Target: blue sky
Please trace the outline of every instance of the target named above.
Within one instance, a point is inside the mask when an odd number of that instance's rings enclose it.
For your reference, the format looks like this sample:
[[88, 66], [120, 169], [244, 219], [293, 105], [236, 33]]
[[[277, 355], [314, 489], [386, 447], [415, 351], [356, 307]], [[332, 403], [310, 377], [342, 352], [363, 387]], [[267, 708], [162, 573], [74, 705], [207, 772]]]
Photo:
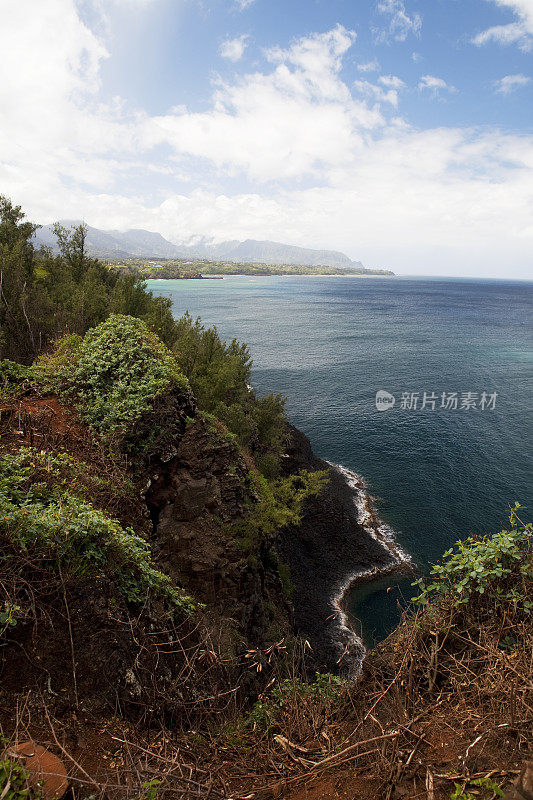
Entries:
[[[357, 33], [356, 45], [344, 60], [341, 76], [347, 84], [363, 77], [358, 65], [379, 61], [378, 73], [398, 75], [411, 89], [403, 96], [402, 111], [412, 124], [424, 126], [445, 125], [499, 125], [506, 129], [533, 131], [533, 81], [508, 95], [505, 102], [495, 102], [493, 83], [508, 74], [529, 74], [532, 70], [532, 52], [518, 47], [473, 47], [471, 40], [476, 33], [515, 19], [510, 9], [480, 0], [431, 0], [407, 4], [410, 17], [421, 16], [420, 31], [399, 31], [387, 36], [391, 15], [379, 11], [375, 0], [302, 0], [256, 0], [243, 12], [224, 0], [203, 4], [188, 2], [177, 8], [175, 0], [161, 0], [134, 14], [123, 4], [114, 7], [112, 14], [114, 47], [102, 70], [103, 84], [108, 95], [119, 94], [153, 114], [161, 114], [178, 102], [196, 110], [208, 109], [211, 99], [213, 77], [218, 73], [230, 81], [234, 74], [264, 68], [264, 51], [277, 46], [286, 48], [296, 38], [330, 30], [339, 23]], [[428, 102], [428, 96], [416, 90], [420, 77], [430, 71], [458, 89], [457, 94], [441, 93], [439, 104]], [[223, 58], [220, 52], [222, 42], [246, 36], [246, 50], [237, 64]]]
[[212, 0], [39, 0], [2, 1], [0, 40], [0, 188], [41, 222], [78, 216], [102, 228], [141, 227], [159, 231], [171, 240], [268, 238], [306, 246], [339, 249], [370, 266], [387, 267], [401, 273], [530, 277], [533, 258], [533, 0]]

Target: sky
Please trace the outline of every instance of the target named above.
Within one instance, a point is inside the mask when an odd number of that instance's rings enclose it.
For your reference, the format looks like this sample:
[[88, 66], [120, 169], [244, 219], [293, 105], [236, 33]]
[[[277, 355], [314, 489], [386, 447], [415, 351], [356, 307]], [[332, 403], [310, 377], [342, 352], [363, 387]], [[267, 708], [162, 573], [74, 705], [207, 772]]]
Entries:
[[302, 246], [340, 250], [369, 267], [388, 268], [400, 274], [533, 278], [533, 0], [38, 0], [0, 0], [0, 189], [39, 223], [76, 218], [103, 229], [145, 228], [176, 242], [269, 239]]

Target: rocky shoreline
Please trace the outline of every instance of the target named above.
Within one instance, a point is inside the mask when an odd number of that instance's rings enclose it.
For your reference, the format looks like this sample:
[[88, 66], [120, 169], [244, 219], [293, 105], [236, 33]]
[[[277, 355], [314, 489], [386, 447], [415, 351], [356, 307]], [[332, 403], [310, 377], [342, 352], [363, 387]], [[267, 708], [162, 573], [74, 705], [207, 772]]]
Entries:
[[313, 654], [313, 668], [352, 673], [359, 671], [365, 654], [365, 648], [349, 617], [346, 606], [350, 589], [356, 582], [367, 581], [387, 574], [412, 570], [410, 558], [397, 543], [392, 530], [378, 518], [363, 479], [349, 470], [315, 457], [307, 436], [291, 427], [292, 441], [286, 457], [285, 469], [290, 473], [299, 469], [329, 470], [330, 480], [320, 496], [308, 502], [300, 525], [284, 532], [279, 543], [280, 556], [289, 565], [293, 587], [294, 625], [297, 632], [309, 641]]

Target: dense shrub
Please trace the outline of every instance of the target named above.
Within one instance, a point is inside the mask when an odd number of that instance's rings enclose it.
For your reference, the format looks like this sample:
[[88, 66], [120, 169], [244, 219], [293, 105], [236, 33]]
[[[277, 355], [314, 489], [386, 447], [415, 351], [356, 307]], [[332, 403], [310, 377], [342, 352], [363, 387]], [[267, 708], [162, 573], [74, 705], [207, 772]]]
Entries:
[[69, 230], [57, 225], [55, 231], [60, 253], [56, 256], [47, 248], [36, 250], [32, 237], [38, 226], [26, 221], [20, 206], [14, 206], [9, 199], [0, 195], [0, 259], [2, 263], [2, 295], [0, 301], [0, 357], [29, 364], [41, 353], [47, 351], [51, 342], [68, 332], [83, 336], [88, 330], [102, 322], [111, 313], [131, 315], [143, 319], [169, 347], [175, 341], [176, 331], [169, 298], [154, 297], [142, 281], [133, 276], [123, 276], [87, 254], [86, 247], [87, 230], [84, 225], [75, 226]]
[[456, 542], [455, 546], [444, 553], [442, 563], [434, 565], [431, 570], [430, 580], [420, 579], [414, 584], [422, 591], [414, 600], [418, 604], [432, 603], [442, 598], [456, 607], [462, 606], [474, 599], [482, 597], [495, 608], [510, 603], [527, 614], [533, 610], [533, 604], [528, 597], [527, 587], [533, 578], [533, 559], [531, 551], [533, 528], [531, 523], [523, 524], [516, 513], [524, 508], [517, 503], [510, 513], [510, 528], [490, 536], [472, 537]]
[[224, 423], [229, 430], [237, 436], [240, 444], [256, 453], [261, 464], [264, 455], [265, 475], [275, 477], [279, 470], [279, 458], [285, 446], [287, 435], [287, 423], [284, 409], [286, 400], [279, 394], [271, 394], [258, 399], [250, 385], [252, 363], [248, 347], [234, 339], [229, 344], [221, 339], [215, 326], [207, 329], [198, 317], [195, 321], [187, 312], [176, 324], [177, 334], [173, 349], [180, 367], [187, 378], [202, 410], [213, 414]]
[[172, 354], [156, 335], [138, 318], [112, 314], [107, 320], [88, 332], [83, 339], [70, 336], [60, 341], [51, 355], [41, 357], [34, 368], [34, 374], [43, 385], [61, 395], [73, 398], [82, 419], [105, 436], [124, 434], [151, 408], [156, 398], [173, 389], [186, 389], [188, 385]]
[[[66, 455], [49, 456], [26, 447], [15, 454], [0, 454], [0, 534], [10, 546], [27, 554], [29, 562], [37, 561], [48, 568], [61, 571], [72, 577], [101, 573], [108, 574], [116, 583], [118, 589], [129, 602], [141, 603], [150, 595], [163, 600], [170, 606], [177, 606], [188, 610], [193, 607], [192, 600], [172, 585], [169, 578], [154, 567], [148, 543], [130, 528], [125, 528], [89, 503], [66, 490], [56, 481], [70, 457]], [[46, 459], [49, 471], [49, 481], [31, 482], [32, 470], [39, 468]], [[0, 560], [11, 557], [5, 549], [0, 555]]]
[[0, 395], [9, 395], [18, 393], [23, 382], [31, 378], [31, 373], [28, 367], [12, 361], [8, 359], [0, 360]]

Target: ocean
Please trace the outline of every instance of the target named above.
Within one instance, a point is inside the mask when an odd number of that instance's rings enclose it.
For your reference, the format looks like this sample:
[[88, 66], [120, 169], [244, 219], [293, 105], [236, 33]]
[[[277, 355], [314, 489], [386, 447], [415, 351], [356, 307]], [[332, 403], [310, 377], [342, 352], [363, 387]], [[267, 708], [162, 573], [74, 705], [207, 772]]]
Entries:
[[[172, 297], [175, 317], [187, 311], [216, 327], [225, 339], [237, 338], [248, 343], [254, 361], [253, 384], [258, 393], [280, 392], [286, 396], [290, 420], [309, 437], [316, 455], [363, 476], [380, 516], [422, 573], [456, 540], [473, 533], [497, 532], [506, 522], [509, 504], [532, 505], [531, 468], [533, 373], [533, 283], [465, 279], [411, 278], [229, 277], [222, 280], [148, 281], [152, 292]], [[397, 623], [402, 605], [413, 595], [409, 579], [382, 578], [351, 590], [348, 612], [360, 623], [367, 646], [384, 637]], [[378, 390], [395, 398], [384, 411], [375, 407]]]

